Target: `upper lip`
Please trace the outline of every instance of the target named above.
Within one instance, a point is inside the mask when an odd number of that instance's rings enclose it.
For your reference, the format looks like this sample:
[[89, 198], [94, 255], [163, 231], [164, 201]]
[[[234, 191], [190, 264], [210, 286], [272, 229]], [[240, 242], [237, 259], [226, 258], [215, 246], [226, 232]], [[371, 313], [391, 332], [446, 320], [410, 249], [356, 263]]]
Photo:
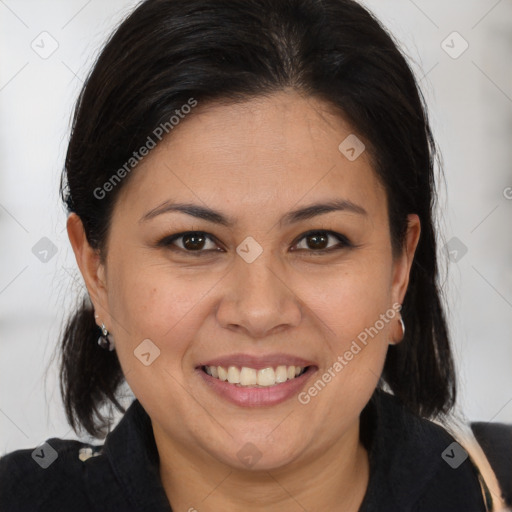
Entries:
[[270, 367], [285, 366], [295, 366], [302, 367], [311, 366], [315, 363], [293, 355], [279, 353], [257, 356], [240, 353], [236, 353], [219, 357], [202, 362], [198, 367], [205, 366], [221, 366], [225, 368], [231, 366], [240, 367], [245, 367], [257, 369], [262, 369]]

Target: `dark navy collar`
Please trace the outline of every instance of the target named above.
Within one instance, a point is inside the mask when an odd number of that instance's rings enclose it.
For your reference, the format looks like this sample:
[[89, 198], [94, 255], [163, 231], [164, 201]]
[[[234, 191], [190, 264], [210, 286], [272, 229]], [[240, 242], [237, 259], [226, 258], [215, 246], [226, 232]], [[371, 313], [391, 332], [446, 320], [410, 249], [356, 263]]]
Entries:
[[151, 419], [137, 399], [135, 399], [132, 403], [115, 429], [109, 434], [105, 442], [103, 453], [108, 459], [113, 472], [120, 486], [119, 492], [124, 493], [123, 497], [131, 504], [134, 510], [142, 512], [172, 512], [160, 479], [159, 470], [159, 457], [153, 434]]

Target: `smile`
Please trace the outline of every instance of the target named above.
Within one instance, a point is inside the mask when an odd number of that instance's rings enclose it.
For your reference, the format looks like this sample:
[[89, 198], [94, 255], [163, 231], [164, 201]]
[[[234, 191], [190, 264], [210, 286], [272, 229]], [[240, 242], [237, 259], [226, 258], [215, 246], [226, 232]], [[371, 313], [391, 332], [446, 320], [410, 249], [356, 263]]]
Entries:
[[202, 369], [205, 373], [216, 379], [241, 387], [268, 387], [281, 384], [300, 376], [304, 373], [307, 367], [278, 365], [277, 367], [269, 367], [258, 369], [244, 366], [240, 368], [235, 366], [224, 367], [222, 366], [203, 366]]

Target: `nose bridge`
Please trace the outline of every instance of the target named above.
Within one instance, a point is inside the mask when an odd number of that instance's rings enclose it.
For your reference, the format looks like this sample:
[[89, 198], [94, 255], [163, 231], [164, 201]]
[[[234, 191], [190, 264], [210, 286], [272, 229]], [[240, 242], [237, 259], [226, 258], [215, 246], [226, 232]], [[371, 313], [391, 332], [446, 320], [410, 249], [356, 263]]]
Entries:
[[[266, 247], [265, 249], [261, 248], [261, 252], [253, 260], [244, 258], [243, 253], [235, 264], [235, 271], [237, 283], [238, 295], [238, 299], [258, 309], [272, 308], [276, 308], [282, 300], [283, 284], [277, 276], [278, 272], [276, 271], [278, 264], [275, 254], [270, 247]], [[251, 242], [246, 243], [244, 248], [241, 243], [238, 249], [240, 251], [249, 246], [249, 250], [252, 252], [256, 249], [251, 246]]]
[[261, 252], [253, 261], [244, 260], [243, 255], [236, 258], [231, 276], [230, 297], [225, 297], [218, 313], [220, 322], [226, 327], [237, 327], [245, 329], [251, 336], [256, 337], [264, 336], [277, 327], [287, 325], [295, 326], [300, 322], [301, 314], [300, 307], [296, 298], [291, 289], [284, 283], [283, 274], [276, 259], [270, 250]]
[[245, 289], [241, 296], [248, 302], [254, 301], [258, 304], [261, 298], [267, 298], [266, 304], [272, 301], [280, 302], [282, 290], [277, 289], [282, 287], [281, 281], [277, 278], [276, 263], [272, 261], [272, 256], [269, 250], [259, 256], [256, 260], [250, 263], [243, 261], [238, 261], [236, 273], [239, 276], [240, 284], [245, 283]]

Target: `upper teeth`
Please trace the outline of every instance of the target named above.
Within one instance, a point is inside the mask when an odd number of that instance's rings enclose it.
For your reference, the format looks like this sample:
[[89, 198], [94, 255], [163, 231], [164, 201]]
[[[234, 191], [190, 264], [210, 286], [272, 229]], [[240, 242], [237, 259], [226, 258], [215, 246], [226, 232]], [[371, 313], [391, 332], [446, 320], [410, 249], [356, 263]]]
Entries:
[[271, 386], [277, 383], [282, 383], [294, 378], [303, 372], [305, 367], [293, 366], [286, 366], [282, 365], [275, 368], [269, 367], [258, 370], [253, 368], [245, 367], [239, 368], [231, 365], [227, 368], [220, 366], [205, 366], [205, 371], [210, 375], [223, 381], [227, 381], [232, 384], [238, 384], [242, 386]]

